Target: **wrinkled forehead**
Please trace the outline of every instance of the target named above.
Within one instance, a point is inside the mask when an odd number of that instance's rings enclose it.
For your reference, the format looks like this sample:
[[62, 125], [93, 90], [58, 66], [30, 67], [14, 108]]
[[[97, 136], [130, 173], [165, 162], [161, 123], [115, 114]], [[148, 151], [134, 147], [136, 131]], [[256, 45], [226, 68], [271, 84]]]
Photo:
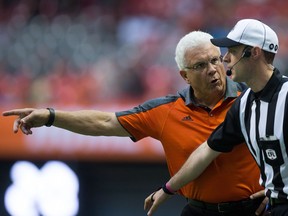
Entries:
[[217, 57], [221, 55], [220, 48], [213, 45], [213, 44], [207, 43], [209, 44], [202, 44], [196, 47], [192, 47], [186, 50], [185, 57], [186, 60], [196, 62], [194, 61], [208, 60], [214, 57]]

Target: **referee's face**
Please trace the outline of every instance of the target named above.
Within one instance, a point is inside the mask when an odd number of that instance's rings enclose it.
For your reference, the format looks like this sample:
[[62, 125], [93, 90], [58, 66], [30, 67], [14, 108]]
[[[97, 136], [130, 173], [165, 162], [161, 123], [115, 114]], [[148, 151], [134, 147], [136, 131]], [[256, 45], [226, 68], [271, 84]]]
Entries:
[[247, 81], [252, 74], [251, 72], [250, 74], [251, 68], [251, 66], [246, 64], [249, 59], [248, 57], [243, 57], [243, 53], [245, 48], [244, 44], [239, 46], [229, 47], [227, 52], [224, 57], [224, 61], [227, 63], [227, 67], [231, 70], [232, 74], [231, 77], [233, 81], [238, 82], [247, 82]]
[[194, 91], [194, 95], [198, 98], [209, 97], [217, 97], [218, 95], [222, 97], [225, 91], [226, 87], [226, 72], [223, 65], [222, 61], [222, 57], [219, 48], [215, 46], [211, 43], [203, 44], [195, 48], [188, 49], [185, 54], [186, 64], [185, 70], [179, 72], [187, 83], [191, 85]]

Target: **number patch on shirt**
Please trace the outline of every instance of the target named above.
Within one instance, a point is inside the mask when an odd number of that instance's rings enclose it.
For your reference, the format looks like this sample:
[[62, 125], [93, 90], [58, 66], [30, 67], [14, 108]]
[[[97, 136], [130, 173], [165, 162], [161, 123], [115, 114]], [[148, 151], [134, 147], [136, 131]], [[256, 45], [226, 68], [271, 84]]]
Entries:
[[266, 163], [272, 166], [280, 166], [285, 163], [284, 162], [281, 151], [280, 144], [279, 140], [276, 137], [272, 136], [274, 137], [270, 137], [260, 138], [260, 144], [264, 154], [265, 160]]

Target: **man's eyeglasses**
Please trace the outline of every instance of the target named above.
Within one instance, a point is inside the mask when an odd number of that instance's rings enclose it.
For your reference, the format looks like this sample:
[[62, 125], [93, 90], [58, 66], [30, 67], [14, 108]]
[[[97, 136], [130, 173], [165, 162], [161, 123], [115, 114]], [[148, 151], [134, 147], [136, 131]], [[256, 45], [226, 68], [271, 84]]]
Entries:
[[196, 71], [201, 72], [205, 70], [207, 70], [208, 66], [209, 62], [210, 63], [215, 66], [216, 66], [223, 62], [223, 56], [221, 55], [218, 57], [214, 57], [208, 61], [195, 63], [195, 64], [190, 67], [185, 67], [185, 69], [193, 70]]

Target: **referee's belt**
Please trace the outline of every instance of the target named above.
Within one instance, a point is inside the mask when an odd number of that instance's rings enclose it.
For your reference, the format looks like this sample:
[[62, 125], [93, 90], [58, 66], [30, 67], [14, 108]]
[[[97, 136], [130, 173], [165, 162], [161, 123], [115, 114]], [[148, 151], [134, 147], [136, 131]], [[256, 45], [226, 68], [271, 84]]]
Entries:
[[286, 204], [287, 206], [288, 202], [288, 199], [280, 198], [270, 198], [269, 201], [271, 206], [280, 205]]
[[261, 198], [251, 199], [246, 199], [238, 201], [229, 202], [213, 203], [209, 203], [197, 200], [192, 199], [188, 199], [188, 201], [189, 205], [203, 209], [204, 209], [221, 213], [227, 213], [240, 210], [243, 209], [251, 208], [255, 205], [261, 205], [259, 204], [263, 201], [264, 197], [259, 197]]

